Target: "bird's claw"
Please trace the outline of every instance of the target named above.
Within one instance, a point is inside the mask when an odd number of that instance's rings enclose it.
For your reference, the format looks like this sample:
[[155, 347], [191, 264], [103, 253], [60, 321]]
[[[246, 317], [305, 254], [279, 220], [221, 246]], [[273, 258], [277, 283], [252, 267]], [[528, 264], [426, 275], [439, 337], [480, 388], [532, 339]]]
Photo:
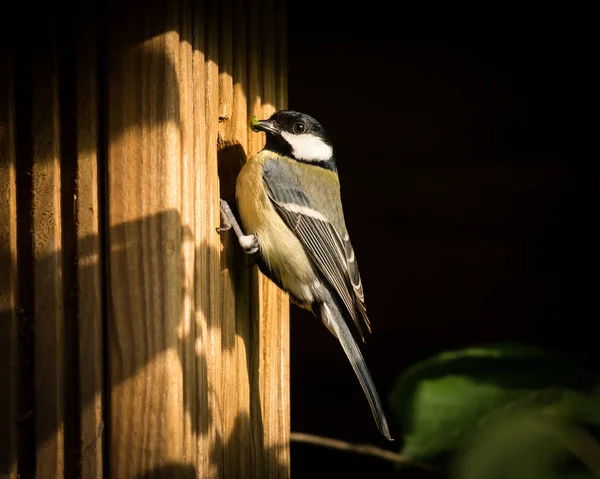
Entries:
[[259, 251], [259, 244], [258, 239], [255, 234], [244, 235], [231, 209], [226, 201], [220, 198], [221, 221], [222, 226], [215, 228], [219, 233], [233, 229], [238, 239], [240, 245], [247, 254], [252, 255]]
[[232, 225], [228, 223], [224, 223], [224, 226], [217, 227], [216, 230], [219, 233], [226, 231], [229, 231], [232, 227]]

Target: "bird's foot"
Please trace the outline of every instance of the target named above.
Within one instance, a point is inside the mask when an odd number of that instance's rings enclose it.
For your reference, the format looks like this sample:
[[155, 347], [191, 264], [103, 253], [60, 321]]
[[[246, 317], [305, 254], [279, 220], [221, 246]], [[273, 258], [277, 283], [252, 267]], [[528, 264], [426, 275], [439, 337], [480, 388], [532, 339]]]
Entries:
[[253, 254], [257, 252], [259, 248], [257, 236], [253, 234], [251, 235], [243, 235], [238, 238], [240, 245], [244, 251], [248, 254]]
[[248, 254], [251, 255], [257, 252], [259, 248], [258, 239], [255, 234], [248, 235], [244, 235], [235, 216], [228, 203], [224, 200], [220, 199], [221, 220], [222, 226], [215, 228], [219, 233], [233, 229], [243, 250]]

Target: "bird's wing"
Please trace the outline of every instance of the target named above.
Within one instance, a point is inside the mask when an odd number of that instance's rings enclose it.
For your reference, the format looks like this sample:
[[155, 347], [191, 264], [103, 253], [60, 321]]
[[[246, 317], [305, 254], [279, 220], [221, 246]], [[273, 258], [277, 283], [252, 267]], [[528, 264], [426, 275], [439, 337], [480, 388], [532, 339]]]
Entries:
[[268, 195], [277, 212], [286, 224], [293, 232], [305, 248], [321, 273], [338, 294], [357, 327], [364, 342], [364, 336], [358, 313], [364, 320], [364, 324], [370, 333], [370, 326], [366, 313], [360, 277], [353, 250], [346, 231], [341, 234], [329, 217], [325, 208], [318, 208], [310, 198], [311, 194], [302, 188], [297, 176], [291, 166], [279, 160], [270, 160], [263, 165], [263, 177]]
[[344, 248], [348, 276], [353, 289], [355, 304], [360, 313], [369, 332], [371, 332], [370, 322], [367, 314], [362, 283], [355, 255], [348, 233], [346, 232], [343, 238], [341, 238]]

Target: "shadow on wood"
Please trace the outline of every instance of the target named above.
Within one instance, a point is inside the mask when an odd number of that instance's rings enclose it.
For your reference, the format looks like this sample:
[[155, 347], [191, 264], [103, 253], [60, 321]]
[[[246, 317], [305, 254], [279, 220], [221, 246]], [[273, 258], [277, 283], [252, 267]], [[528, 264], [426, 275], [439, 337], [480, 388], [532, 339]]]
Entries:
[[[138, 296], [130, 291], [126, 296], [129, 306], [119, 313], [127, 316], [128, 320], [111, 321], [108, 325], [108, 340], [120, 344], [128, 344], [127, 348], [117, 347], [117, 355], [110, 372], [110, 382], [105, 386], [113, 394], [127, 382], [136, 382], [141, 371], [147, 369], [140, 390], [141, 396], [126, 394], [111, 408], [121, 419], [113, 423], [111, 436], [120, 438], [121, 444], [112, 444], [117, 450], [121, 449], [129, 458], [136, 436], [160, 426], [152, 424], [153, 418], [148, 409], [169, 399], [163, 384], [172, 380], [174, 375], [181, 375], [183, 379], [182, 390], [193, 391], [192, 395], [183, 395], [185, 414], [191, 416], [192, 434], [200, 436], [207, 435], [219, 411], [212, 411], [204, 405], [191, 402], [216, 394], [209, 385], [206, 355], [202, 351], [206, 339], [200, 330], [192, 327], [185, 333], [186, 325], [181, 323], [176, 331], [166, 331], [163, 323], [166, 315], [158, 303], [166, 299], [143, 294], [143, 289]], [[142, 278], [143, 272], [136, 278], [129, 269], [133, 263], [142, 268], [142, 261], [137, 262], [131, 258], [141, 257], [151, 261], [157, 247], [165, 246], [173, 249], [173, 257], [182, 257], [181, 244], [194, 239], [188, 227], [181, 225], [178, 211], [168, 211], [138, 221], [114, 226], [109, 232], [111, 239], [111, 272], [131, 281], [131, 289], [146, 281]], [[248, 413], [237, 415], [231, 434], [226, 439], [217, 434], [216, 443], [210, 454], [210, 463], [219, 470], [218, 478], [231, 460], [238, 463], [245, 468], [251, 467], [253, 457], [262, 444], [253, 444], [257, 427], [259, 438], [263, 435], [261, 413], [252, 422]], [[28, 411], [20, 410], [19, 427], [26, 428], [37, 423], [35, 442], [28, 447], [35, 447], [35, 443], [44, 443], [54, 436], [57, 429], [65, 426], [44, 419], [44, 413], [34, 408]], [[103, 391], [101, 383], [98, 390], [87, 389], [81, 397], [81, 405], [66, 411], [65, 424], [74, 424], [81, 410], [96, 402]], [[23, 311], [19, 321], [21, 326], [20, 337], [22, 343], [35, 342], [36, 331], [33, 319], [28, 317], [31, 311]], [[79, 258], [79, 274], [83, 276], [97, 276], [102, 266], [94, 256]], [[258, 391], [258, 361], [252, 357], [252, 347], [246, 344], [248, 376], [251, 381], [251, 391]], [[212, 317], [211, 305], [196, 301], [197, 308], [187, 320], [194, 324], [196, 315]], [[47, 272], [57, 260], [58, 251], [36, 261], [36, 268]], [[180, 230], [178, 245], [167, 245], [160, 239], [161, 233], [174, 229]], [[96, 237], [81, 238], [77, 246], [79, 250], [88, 251], [99, 241]], [[168, 292], [183, 282], [182, 278], [171, 278], [171, 284], [163, 278], [159, 288]], [[194, 256], [217, 254], [209, 245], [200, 245]], [[115, 296], [121, 295], [124, 291], [108, 291], [109, 310], [115, 303]], [[8, 324], [13, 311], [1, 311], [2, 325]], [[173, 352], [178, 362], [157, 368]], [[9, 335], [2, 334], [2, 351], [9, 351]], [[239, 275], [234, 274], [231, 278], [233, 290], [238, 290]], [[252, 325], [237, 323], [236, 327], [243, 331], [253, 330]], [[161, 270], [150, 273], [157, 282], [161, 282]], [[173, 266], [183, 274], [186, 266], [181, 262]], [[1, 457], [2, 472], [7, 472], [8, 461]], [[85, 463], [87, 453], [94, 454], [93, 446], [79, 459]], [[195, 291], [182, 291], [183, 296], [193, 296]], [[257, 401], [260, 409], [260, 398], [254, 393], [251, 401]], [[7, 264], [6, 252], [2, 251], [2, 264]], [[236, 264], [246, 268], [242, 256]], [[241, 334], [240, 339], [246, 343], [248, 335]], [[156, 241], [145, 240], [157, 233]], [[77, 451], [66, 450], [66, 454], [77, 455]], [[190, 354], [194, 356], [192, 361], [184, 357]], [[202, 271], [195, 270], [195, 276], [201, 275]], [[148, 373], [147, 368], [157, 369]], [[24, 325], [32, 326], [24, 331]], [[103, 433], [99, 428], [98, 437]]]
[[175, 477], [183, 479], [195, 479], [197, 476], [197, 472], [194, 466], [184, 466], [177, 464], [168, 464], [155, 469], [147, 473], [138, 476], [134, 479], [169, 479]]
[[[32, 4], [33, 20], [26, 11], [11, 22], [8, 42], [2, 44], [0, 63], [8, 68], [0, 83], [0, 268], [8, 273], [0, 284], [0, 369], [9, 387], [0, 392], [2, 445], [1, 470], [11, 477], [99, 477], [109, 473], [116, 477], [171, 473], [204, 477], [216, 474], [287, 477], [289, 446], [287, 298], [251, 268], [229, 235], [217, 236], [220, 189], [227, 198], [242, 160], [262, 146], [262, 134], [248, 138], [248, 116], [266, 116], [285, 105], [285, 43], [274, 40], [284, 38], [282, 3], [268, 0], [259, 8], [245, 1], [170, 2], [80, 2], [73, 11], [65, 2]], [[217, 165], [228, 162], [228, 151], [235, 151], [237, 167]]]

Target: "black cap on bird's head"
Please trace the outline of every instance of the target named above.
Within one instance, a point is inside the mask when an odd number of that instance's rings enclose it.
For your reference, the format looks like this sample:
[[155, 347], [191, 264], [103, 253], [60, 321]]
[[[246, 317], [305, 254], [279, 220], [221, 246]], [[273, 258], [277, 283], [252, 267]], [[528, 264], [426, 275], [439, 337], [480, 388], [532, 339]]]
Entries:
[[262, 131], [266, 133], [266, 142], [265, 149], [287, 156], [299, 161], [313, 163], [318, 163], [325, 167], [331, 167], [327, 164], [333, 161], [333, 149], [321, 124], [314, 118], [306, 114], [290, 110], [280, 110], [275, 113], [267, 120], [258, 120], [253, 116], [250, 127], [255, 132]]

